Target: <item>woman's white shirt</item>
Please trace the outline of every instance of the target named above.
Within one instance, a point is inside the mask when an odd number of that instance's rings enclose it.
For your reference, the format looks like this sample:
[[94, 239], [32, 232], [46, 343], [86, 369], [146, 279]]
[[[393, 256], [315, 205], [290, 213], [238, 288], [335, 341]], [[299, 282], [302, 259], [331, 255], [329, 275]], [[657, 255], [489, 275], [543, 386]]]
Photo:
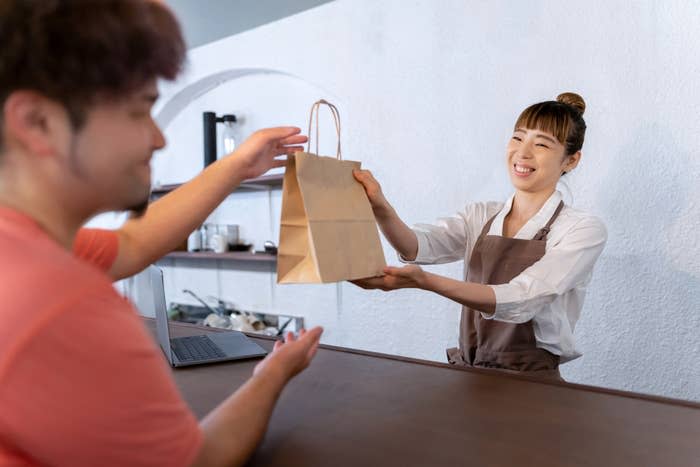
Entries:
[[[496, 294], [496, 310], [492, 315], [481, 313], [484, 318], [513, 323], [532, 321], [537, 346], [561, 357], [562, 363], [578, 357], [582, 354], [575, 348], [573, 332], [583, 306], [586, 288], [591, 279], [594, 265], [602, 251], [607, 239], [607, 231], [601, 219], [566, 205], [555, 220], [547, 237], [545, 253], [541, 259], [506, 284], [490, 285]], [[506, 203], [488, 202], [470, 204], [462, 211], [453, 216], [439, 219], [434, 225], [416, 224], [413, 228], [418, 240], [418, 250], [416, 260], [409, 262], [400, 257], [401, 262], [421, 264], [437, 264], [465, 260], [465, 279], [473, 247], [485, 224], [494, 216], [488, 235], [502, 236], [504, 220], [511, 209], [513, 200], [512, 195]], [[517, 233], [513, 238], [530, 240], [544, 227], [554, 213], [563, 196], [556, 190], [538, 212]]]

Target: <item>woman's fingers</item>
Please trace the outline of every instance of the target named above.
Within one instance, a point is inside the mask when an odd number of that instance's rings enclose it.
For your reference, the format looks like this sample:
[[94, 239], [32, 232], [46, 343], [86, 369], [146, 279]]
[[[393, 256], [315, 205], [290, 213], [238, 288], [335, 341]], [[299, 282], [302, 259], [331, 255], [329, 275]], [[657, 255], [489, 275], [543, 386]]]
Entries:
[[358, 169], [354, 169], [353, 174], [357, 181], [361, 183], [366, 187], [373, 184], [377, 183], [369, 170]]

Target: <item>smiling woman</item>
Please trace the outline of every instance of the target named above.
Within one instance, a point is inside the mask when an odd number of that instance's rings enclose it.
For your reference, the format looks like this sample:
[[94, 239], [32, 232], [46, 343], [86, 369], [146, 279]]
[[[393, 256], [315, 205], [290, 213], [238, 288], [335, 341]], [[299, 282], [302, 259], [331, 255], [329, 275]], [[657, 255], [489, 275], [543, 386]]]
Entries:
[[[556, 100], [537, 103], [524, 110], [517, 120], [506, 151], [507, 169], [516, 192], [505, 203], [487, 202], [471, 204], [455, 216], [439, 220], [435, 225], [418, 225], [411, 229], [400, 218], [384, 196], [378, 183], [369, 171], [356, 171], [356, 177], [364, 186], [381, 229], [400, 256], [401, 262], [416, 263], [402, 268], [388, 267], [384, 276], [355, 282], [361, 287], [388, 290], [404, 288], [420, 288], [440, 294], [462, 305], [459, 346], [447, 350], [448, 361], [454, 364], [521, 372], [544, 378], [560, 378], [558, 365], [581, 356], [574, 343], [573, 331], [582, 309], [586, 286], [590, 281], [593, 267], [604, 247], [607, 236], [603, 223], [593, 216], [564, 205], [556, 186], [561, 176], [575, 168], [580, 159], [586, 126], [582, 116], [585, 106], [583, 99], [575, 93], [563, 93]], [[417, 264], [438, 264], [464, 259], [466, 282], [424, 272]]]
[[[507, 148], [507, 161], [511, 182], [516, 189], [522, 192], [549, 194], [553, 193], [560, 178], [578, 165], [585, 136], [586, 126], [582, 116], [586, 106], [582, 97], [574, 93], [563, 93], [558, 96], [556, 101], [546, 101], [532, 105], [523, 111], [516, 122], [513, 134]], [[535, 204], [532, 209], [519, 212], [515, 209], [506, 217], [504, 225], [504, 236], [513, 237], [534, 213]]]

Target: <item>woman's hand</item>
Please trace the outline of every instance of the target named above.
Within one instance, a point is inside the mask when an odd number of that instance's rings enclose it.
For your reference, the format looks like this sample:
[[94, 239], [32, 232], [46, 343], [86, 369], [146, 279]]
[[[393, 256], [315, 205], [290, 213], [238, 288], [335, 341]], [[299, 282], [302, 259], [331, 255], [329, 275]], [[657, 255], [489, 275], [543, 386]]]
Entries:
[[376, 217], [383, 215], [390, 211], [391, 207], [384, 196], [380, 185], [369, 170], [356, 169], [352, 171], [355, 179], [362, 184], [364, 188]]
[[[396, 250], [405, 259], [412, 260], [416, 257], [418, 249], [418, 242], [415, 233], [401, 220], [396, 212], [386, 199], [379, 184], [370, 171], [366, 170], [357, 169], [353, 171], [353, 175], [358, 182], [362, 184], [368, 197], [376, 220], [382, 233]], [[380, 278], [372, 282], [375, 283], [382, 279]]]
[[427, 274], [419, 265], [409, 265], [402, 267], [384, 267], [384, 276], [362, 279], [351, 281], [354, 284], [364, 289], [378, 289], [386, 291], [407, 288], [425, 288]]
[[488, 314], [494, 314], [496, 306], [496, 297], [493, 288], [489, 285], [467, 282], [446, 277], [423, 271], [418, 265], [408, 265], [402, 268], [386, 267], [384, 276], [350, 281], [363, 289], [378, 289], [387, 291], [405, 288], [418, 288], [436, 293], [463, 305]]

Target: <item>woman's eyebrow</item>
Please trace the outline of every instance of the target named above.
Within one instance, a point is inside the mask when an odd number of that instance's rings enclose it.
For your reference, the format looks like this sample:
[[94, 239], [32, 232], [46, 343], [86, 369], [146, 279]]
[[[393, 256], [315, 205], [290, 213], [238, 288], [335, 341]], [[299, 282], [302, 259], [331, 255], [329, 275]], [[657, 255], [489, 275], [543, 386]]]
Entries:
[[557, 141], [550, 137], [546, 135], [541, 133], [537, 133], [536, 136], [536, 137], [540, 137], [545, 139], [549, 141], [554, 144], [557, 144]]

